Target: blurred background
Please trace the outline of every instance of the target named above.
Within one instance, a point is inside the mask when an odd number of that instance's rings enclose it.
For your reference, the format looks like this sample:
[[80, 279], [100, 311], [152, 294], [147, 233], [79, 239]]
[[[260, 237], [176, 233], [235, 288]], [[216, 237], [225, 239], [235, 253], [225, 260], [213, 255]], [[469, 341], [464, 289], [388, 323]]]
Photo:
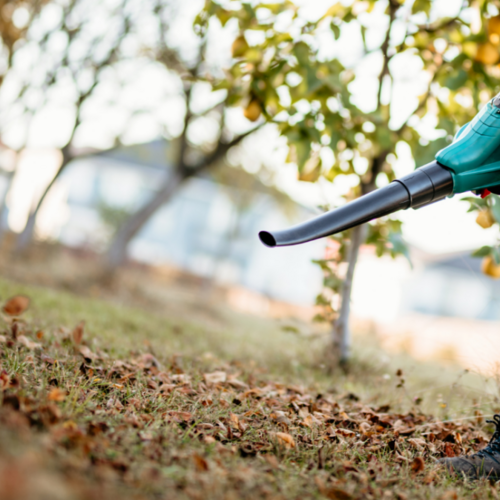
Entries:
[[[335, 331], [343, 299], [351, 304], [351, 328], [355, 345], [363, 335], [377, 338], [385, 349], [405, 351], [421, 359], [432, 359], [486, 372], [496, 371], [500, 344], [500, 288], [497, 252], [499, 226], [495, 214], [496, 199], [479, 206], [456, 197], [417, 211], [409, 211], [371, 226], [359, 253], [352, 292], [343, 285], [348, 267], [355, 265], [344, 246], [352, 237], [272, 250], [260, 245], [258, 230], [287, 227], [342, 204], [430, 161], [500, 88], [500, 3], [495, 1], [425, 0], [279, 2], [132, 0], [0, 0], [0, 211], [1, 271], [5, 277], [99, 296], [133, 289], [175, 308], [217, 307], [278, 320], [307, 336]], [[480, 258], [471, 256], [480, 247]]]

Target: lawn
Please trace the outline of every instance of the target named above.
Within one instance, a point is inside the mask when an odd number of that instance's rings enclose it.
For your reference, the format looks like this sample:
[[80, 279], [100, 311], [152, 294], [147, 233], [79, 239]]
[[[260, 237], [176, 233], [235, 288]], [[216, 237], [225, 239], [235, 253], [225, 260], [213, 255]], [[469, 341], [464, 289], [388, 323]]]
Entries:
[[406, 357], [388, 358], [371, 339], [359, 339], [350, 373], [326, 371], [325, 338], [272, 321], [236, 314], [221, 308], [205, 315], [203, 303], [185, 310], [101, 297], [97, 298], [0, 280], [0, 298], [4, 307], [0, 322], [0, 499], [80, 499], [125, 498], [164, 499], [328, 498], [332, 499], [391, 498], [498, 498], [498, 488], [487, 481], [471, 482], [452, 477], [435, 466], [436, 458], [469, 452], [485, 446], [491, 431], [483, 420], [498, 406], [496, 382], [451, 368], [419, 364]]

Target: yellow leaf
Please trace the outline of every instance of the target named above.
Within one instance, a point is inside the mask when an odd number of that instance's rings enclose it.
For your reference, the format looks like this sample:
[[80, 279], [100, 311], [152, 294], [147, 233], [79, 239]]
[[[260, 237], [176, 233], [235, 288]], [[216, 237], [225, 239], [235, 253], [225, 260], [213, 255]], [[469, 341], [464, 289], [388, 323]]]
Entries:
[[488, 32], [490, 35], [493, 34], [500, 35], [500, 16], [497, 16], [490, 18], [488, 22]]
[[476, 219], [476, 223], [479, 225], [483, 228], [489, 228], [496, 222], [494, 217], [493, 216], [493, 215], [489, 209], [485, 209], [480, 211]]
[[476, 53], [475, 59], [483, 64], [487, 65], [491, 65], [497, 63], [500, 57], [500, 54], [497, 47], [489, 42], [478, 45]]
[[497, 265], [494, 260], [491, 256], [485, 256], [482, 262], [482, 268], [481, 268], [483, 273], [495, 279], [499, 279], [500, 277], [500, 265]]
[[256, 99], [252, 99], [248, 105], [244, 110], [244, 117], [253, 122], [257, 121], [260, 116], [262, 111], [261, 108], [259, 101]]
[[242, 57], [245, 53], [248, 50], [249, 46], [244, 36], [245, 35], [239, 35], [234, 41], [232, 45], [232, 56], [235, 58]]
[[279, 443], [283, 445], [288, 449], [293, 448], [296, 446], [295, 442], [293, 438], [290, 434], [281, 432], [277, 432], [279, 433], [276, 433], [276, 439], [277, 437]]
[[331, 6], [330, 6], [323, 16], [323, 19], [330, 16], [334, 17], [344, 13], [344, 6], [339, 2], [338, 2]]

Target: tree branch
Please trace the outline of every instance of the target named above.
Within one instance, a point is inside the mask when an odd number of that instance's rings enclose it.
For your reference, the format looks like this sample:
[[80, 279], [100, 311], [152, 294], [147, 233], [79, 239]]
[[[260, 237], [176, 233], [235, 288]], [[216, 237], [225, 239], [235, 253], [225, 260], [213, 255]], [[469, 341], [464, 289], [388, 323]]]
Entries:
[[394, 0], [389, 0], [389, 23], [387, 31], [386, 36], [382, 44], [381, 49], [383, 56], [383, 66], [378, 78], [379, 84], [377, 99], [377, 110], [379, 110], [381, 105], [382, 90], [384, 77], [389, 73], [389, 63], [392, 57], [388, 53], [389, 50], [391, 33], [396, 14], [400, 6], [401, 5]]

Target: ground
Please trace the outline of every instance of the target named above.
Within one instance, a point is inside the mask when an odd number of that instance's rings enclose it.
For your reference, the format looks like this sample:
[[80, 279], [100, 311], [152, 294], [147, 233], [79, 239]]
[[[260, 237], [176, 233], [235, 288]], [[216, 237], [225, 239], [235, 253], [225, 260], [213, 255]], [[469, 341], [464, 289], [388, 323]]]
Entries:
[[483, 421], [499, 407], [495, 382], [452, 368], [418, 364], [405, 357], [390, 358], [369, 339], [355, 339], [356, 350], [350, 373], [328, 372], [324, 353], [326, 339], [303, 328], [283, 328], [284, 323], [237, 314], [220, 305], [198, 300], [183, 308], [181, 299], [160, 301], [161, 292], [147, 296], [138, 284], [133, 294], [119, 288], [109, 293], [93, 289], [71, 291], [31, 285], [17, 276], [17, 280], [0, 279], [0, 298], [3, 310], [0, 320], [0, 499], [157, 499], [324, 498], [336, 499], [395, 498], [498, 498], [498, 487], [486, 481], [470, 482], [451, 477], [434, 465], [437, 458], [473, 451], [485, 445], [492, 430]]

